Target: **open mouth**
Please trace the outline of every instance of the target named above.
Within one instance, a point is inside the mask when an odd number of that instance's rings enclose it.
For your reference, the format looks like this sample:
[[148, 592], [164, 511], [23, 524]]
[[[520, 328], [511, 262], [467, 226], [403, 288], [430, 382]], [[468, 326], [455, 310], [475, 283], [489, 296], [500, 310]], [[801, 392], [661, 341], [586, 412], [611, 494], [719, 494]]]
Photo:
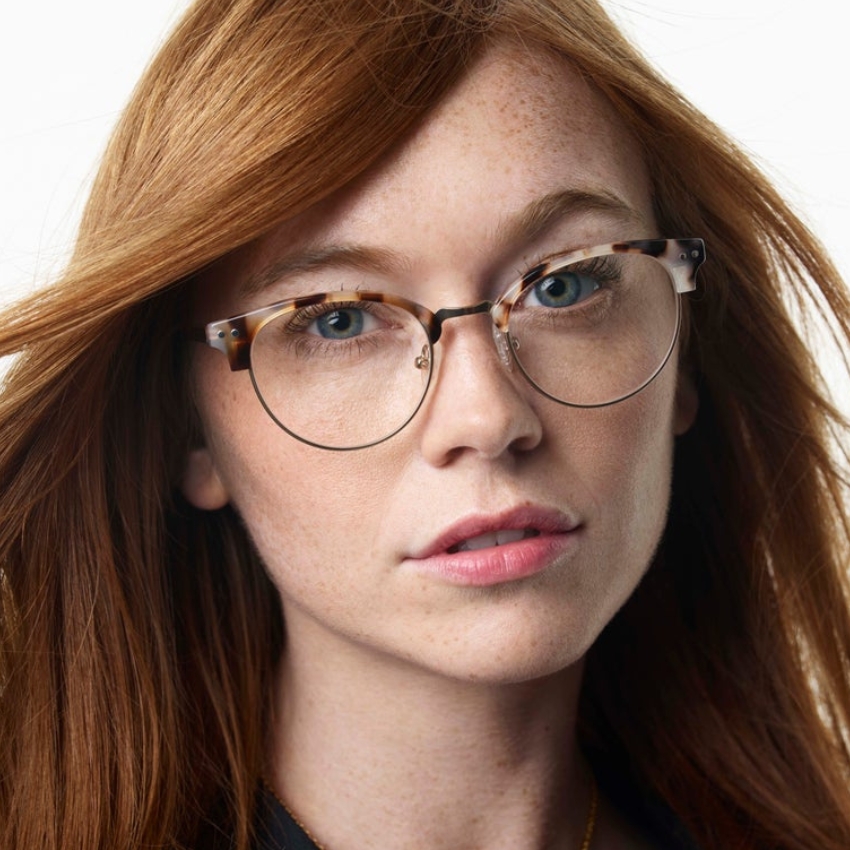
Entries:
[[539, 536], [541, 531], [533, 528], [507, 529], [486, 533], [463, 540], [445, 550], [451, 554], [468, 551], [472, 551], [500, 546]]

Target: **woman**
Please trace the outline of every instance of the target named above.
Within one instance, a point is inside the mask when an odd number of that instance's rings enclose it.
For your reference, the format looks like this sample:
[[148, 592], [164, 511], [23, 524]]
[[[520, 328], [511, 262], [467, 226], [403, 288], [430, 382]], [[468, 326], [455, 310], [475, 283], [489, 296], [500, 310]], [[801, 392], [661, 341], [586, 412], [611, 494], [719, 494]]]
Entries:
[[738, 150], [653, 74], [592, 2], [205, 2], [192, 9], [142, 80], [105, 157], [68, 271], [56, 287], [4, 316], [0, 353], [24, 349], [2, 393], [3, 741], [0, 789], [3, 847], [272, 847], [843, 848], [850, 844], [847, 550], [850, 529], [830, 437], [846, 426], [823, 393], [811, 355], [788, 314], [825, 315], [838, 342], [850, 339], [849, 295], [815, 241]]

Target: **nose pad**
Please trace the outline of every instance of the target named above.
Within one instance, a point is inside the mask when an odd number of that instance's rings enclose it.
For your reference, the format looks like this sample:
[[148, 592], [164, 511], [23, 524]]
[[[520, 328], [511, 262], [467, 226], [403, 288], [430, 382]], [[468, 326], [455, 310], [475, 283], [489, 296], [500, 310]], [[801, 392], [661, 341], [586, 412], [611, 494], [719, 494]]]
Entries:
[[495, 345], [503, 365], [508, 371], [512, 371], [513, 367], [513, 360], [508, 339], [507, 334], [498, 329], [496, 325], [492, 323], [491, 328]]

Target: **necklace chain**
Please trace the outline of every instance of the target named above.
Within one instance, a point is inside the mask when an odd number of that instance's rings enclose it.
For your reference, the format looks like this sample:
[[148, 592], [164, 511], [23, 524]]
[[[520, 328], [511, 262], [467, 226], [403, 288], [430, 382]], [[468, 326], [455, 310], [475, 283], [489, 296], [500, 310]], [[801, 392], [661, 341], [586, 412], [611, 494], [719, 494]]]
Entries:
[[[592, 773], [590, 774], [590, 782], [591, 798], [585, 825], [583, 837], [579, 850], [589, 850], [596, 826], [599, 800], [598, 786]], [[327, 850], [326, 846], [319, 842], [305, 825], [286, 804], [267, 780], [263, 780], [268, 790], [296, 824], [306, 835], [318, 850]]]
[[588, 811], [583, 838], [580, 846], [580, 850], [589, 850], [595, 829], [598, 810], [599, 796], [597, 784], [592, 771], [590, 774], [590, 781], [591, 799]]

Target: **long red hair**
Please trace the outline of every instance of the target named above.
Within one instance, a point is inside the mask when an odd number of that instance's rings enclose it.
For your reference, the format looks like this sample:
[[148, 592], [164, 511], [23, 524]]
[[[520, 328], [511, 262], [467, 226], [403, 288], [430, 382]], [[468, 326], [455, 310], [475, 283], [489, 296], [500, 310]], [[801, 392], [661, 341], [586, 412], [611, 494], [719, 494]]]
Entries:
[[701, 398], [697, 423], [677, 444], [671, 510], [663, 542], [648, 577], [590, 651], [579, 726], [585, 743], [667, 802], [706, 850], [845, 850], [850, 844], [850, 712], [847, 457], [837, 450], [848, 426], [830, 403], [796, 316], [818, 318], [845, 349], [850, 343], [850, 296], [818, 243], [742, 153], [647, 65], [591, 0], [204, 0], [192, 8], [145, 74], [110, 143], [84, 216], [75, 253], [57, 283], [0, 316], [0, 354], [20, 352], [0, 395], [0, 840], [3, 847], [94, 848], [186, 847], [230, 832], [245, 849], [263, 752], [270, 676], [284, 639], [277, 597], [231, 509], [204, 514], [187, 506], [177, 488], [186, 452], [199, 438], [188, 385], [183, 323], [187, 283], [208, 265], [345, 185], [413, 129], [494, 37], [565, 55], [614, 105], [641, 143], [653, 182], [660, 235], [702, 235], [710, 247], [699, 296], [689, 302], [682, 367], [691, 370]]

